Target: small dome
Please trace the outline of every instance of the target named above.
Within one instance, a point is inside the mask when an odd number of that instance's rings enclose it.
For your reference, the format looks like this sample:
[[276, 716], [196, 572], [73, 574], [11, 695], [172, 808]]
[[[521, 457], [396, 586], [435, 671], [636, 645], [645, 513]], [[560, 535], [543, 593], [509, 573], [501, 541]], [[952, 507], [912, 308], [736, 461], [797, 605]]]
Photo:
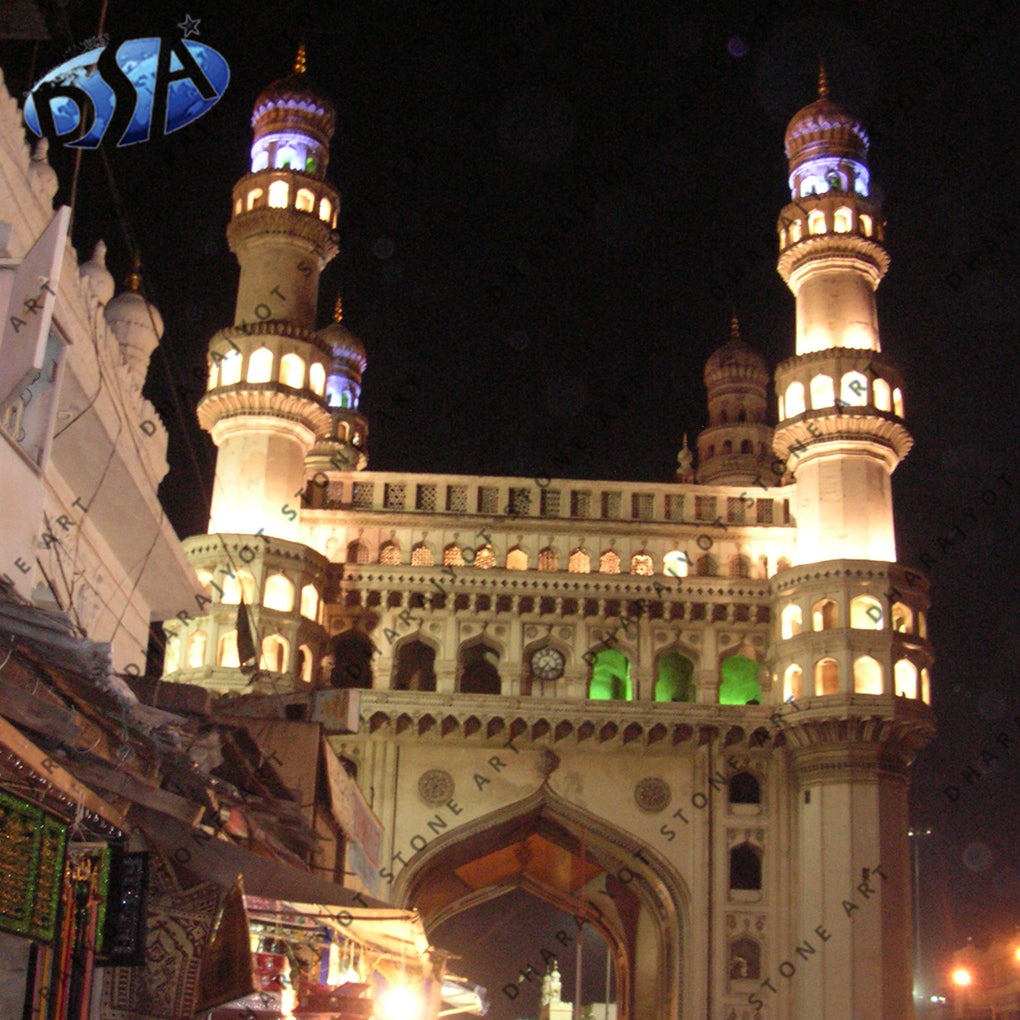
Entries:
[[252, 124], [256, 138], [270, 131], [290, 130], [313, 133], [327, 148], [335, 128], [335, 109], [332, 103], [305, 73], [305, 54], [303, 44], [299, 50], [293, 73], [268, 85], [259, 95], [253, 107]]
[[751, 381], [760, 381], [762, 385], [767, 385], [769, 373], [767, 363], [761, 354], [741, 339], [736, 315], [734, 313], [731, 323], [730, 339], [713, 353], [707, 360], [704, 375], [705, 383], [708, 387], [722, 378], [739, 376]]
[[164, 323], [157, 308], [145, 300], [139, 291], [140, 277], [137, 264], [126, 282], [128, 288], [107, 303], [104, 316], [120, 345], [125, 364], [140, 372], [143, 379], [148, 366], [148, 360], [164, 332]]
[[349, 362], [359, 373], [363, 373], [367, 365], [367, 356], [365, 348], [361, 340], [348, 330], [342, 323], [342, 301], [338, 298], [334, 316], [334, 322], [318, 331], [318, 335], [332, 350], [334, 359]]
[[107, 247], [102, 239], [98, 239], [95, 245], [90, 259], [79, 266], [79, 275], [85, 280], [100, 303], [106, 305], [115, 294], [115, 280], [106, 265], [106, 255]]
[[819, 98], [801, 109], [790, 121], [785, 134], [785, 149], [791, 172], [806, 161], [821, 156], [841, 157], [854, 159], [865, 165], [869, 144], [868, 134], [858, 119], [830, 100], [827, 80], [823, 66], [819, 76]]

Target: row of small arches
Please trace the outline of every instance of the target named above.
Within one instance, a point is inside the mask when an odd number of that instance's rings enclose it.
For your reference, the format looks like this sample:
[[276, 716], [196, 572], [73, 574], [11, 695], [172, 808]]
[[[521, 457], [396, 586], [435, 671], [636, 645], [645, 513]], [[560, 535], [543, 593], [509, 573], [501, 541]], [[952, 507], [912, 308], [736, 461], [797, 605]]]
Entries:
[[[696, 576], [720, 576], [720, 565], [717, 558], [706, 553], [692, 562], [682, 550], [672, 550], [663, 556], [662, 575], [686, 578], [692, 565]], [[442, 565], [452, 567], [471, 566], [490, 570], [498, 566], [498, 560], [491, 545], [462, 549], [457, 543], [450, 543], [443, 548]], [[582, 547], [577, 547], [567, 556], [566, 571], [574, 573], [592, 573], [593, 555]], [[502, 569], [520, 571], [530, 570], [530, 557], [527, 551], [516, 545], [507, 551]], [[732, 578], [751, 578], [752, 562], [748, 556], [737, 553], [727, 561], [727, 575]], [[629, 573], [633, 575], [655, 576], [655, 562], [649, 554], [641, 552], [630, 557]], [[618, 574], [622, 572], [623, 558], [613, 550], [606, 550], [599, 555], [597, 573]], [[346, 562], [363, 565], [374, 562], [368, 544], [356, 540], [348, 545]], [[422, 541], [411, 548], [410, 566], [429, 567], [436, 565], [432, 549]], [[404, 562], [399, 544], [388, 540], [379, 549], [378, 564], [397, 566]], [[551, 572], [561, 570], [559, 554], [550, 546], [538, 551], [537, 570]], [[790, 563], [782, 559], [780, 569]]]
[[[844, 374], [840, 381], [840, 404], [846, 406], [868, 406], [870, 393], [872, 406], [881, 411], [892, 412], [900, 418], [904, 417], [902, 393], [899, 387], [894, 389], [883, 379], [877, 377], [870, 380], [864, 373], [854, 370]], [[783, 395], [779, 397], [779, 420], [796, 417], [806, 411], [804, 384], [798, 381], [790, 384]], [[833, 377], [821, 374], [811, 378], [810, 385], [811, 410], [834, 407], [836, 402]]]
[[[271, 182], [266, 190], [258, 186], [250, 188], [245, 197], [235, 199], [235, 215], [241, 214], [242, 209], [249, 211], [260, 208], [275, 208], [286, 209], [290, 207], [290, 183], [282, 179]], [[324, 196], [317, 202], [315, 193], [307, 187], [295, 189], [293, 207], [296, 211], [308, 213], [335, 227], [335, 214], [330, 199]]]
[[[754, 443], [750, 440], [741, 440], [739, 447], [739, 451], [734, 451], [734, 441], [727, 439], [721, 445], [721, 454], [725, 456], [733, 455], [736, 452], [742, 455], [754, 455]], [[768, 456], [769, 451], [766, 444], [759, 444], [759, 456], [763, 457]], [[707, 447], [707, 457], [713, 457], [715, 454], [715, 445], [712, 444]]]
[[[241, 602], [242, 596], [246, 605], [262, 604], [265, 608], [282, 612], [292, 612], [295, 607], [296, 587], [290, 579], [281, 573], [272, 573], [267, 576], [263, 587], [261, 601], [257, 596], [257, 587], [254, 575], [249, 571], [242, 568], [220, 578], [217, 582], [212, 572], [205, 569], [198, 571], [198, 579], [207, 596], [215, 601], [213, 594], [214, 587], [219, 589], [219, 603], [235, 605]], [[314, 584], [309, 583], [302, 587], [300, 593], [300, 612], [302, 616], [312, 620], [319, 620], [320, 596]]]
[[876, 234], [881, 241], [881, 226], [876, 233], [874, 219], [868, 214], [860, 213], [855, 216], [855, 210], [845, 205], [833, 210], [831, 224], [824, 209], [815, 209], [807, 214], [806, 223], [799, 218], [786, 221], [779, 231], [780, 250], [797, 243], [807, 236], [823, 235], [827, 233], [857, 233], [869, 238]]
[[[798, 664], [790, 664], [783, 673], [783, 700], [805, 697], [841, 694], [839, 665], [835, 658], [825, 657], [814, 662], [810, 686], [805, 680], [803, 668]], [[908, 658], [901, 658], [893, 665], [893, 694], [930, 703], [930, 680], [927, 668], [920, 669]], [[858, 694], [877, 695], [886, 693], [884, 673], [881, 663], [872, 657], [865, 655], [854, 659], [852, 693]]]
[[[881, 602], [873, 596], [862, 595], [852, 598], [849, 605], [849, 625], [850, 629], [879, 630], [885, 629], [885, 613]], [[927, 634], [925, 614], [919, 610], [915, 613], [911, 607], [896, 601], [891, 607], [892, 631], [915, 634], [925, 639]], [[812, 605], [810, 612], [811, 627], [814, 632], [838, 628], [840, 624], [839, 606], [832, 599], [823, 598]], [[803, 632], [803, 608], [795, 603], [784, 607], [780, 614], [780, 631], [782, 640], [789, 640]]]
[[[306, 387], [306, 361], [299, 355], [291, 352], [281, 357], [278, 371], [274, 369], [275, 354], [269, 347], [262, 346], [252, 351], [246, 358], [233, 349], [210, 366], [208, 389], [238, 384], [244, 377], [248, 383], [266, 383], [276, 381], [287, 387], [300, 390]], [[307, 387], [320, 397], [325, 393], [326, 381], [326, 370], [320, 362], [314, 361], [308, 368]]]

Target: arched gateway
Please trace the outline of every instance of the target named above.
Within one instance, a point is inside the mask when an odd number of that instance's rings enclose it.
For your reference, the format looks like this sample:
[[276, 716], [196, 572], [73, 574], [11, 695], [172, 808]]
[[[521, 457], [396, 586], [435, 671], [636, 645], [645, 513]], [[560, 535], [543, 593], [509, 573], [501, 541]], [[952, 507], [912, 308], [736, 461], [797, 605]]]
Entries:
[[[409, 859], [394, 883], [394, 902], [419, 910], [429, 930], [465, 911], [519, 888], [593, 924], [611, 948], [617, 978], [617, 1018], [623, 1020], [654, 1016], [663, 1020], [679, 1020], [683, 1015], [683, 934], [688, 922], [688, 894], [683, 882], [671, 866], [635, 837], [562, 799], [545, 783], [530, 796], [446, 831]], [[540, 960], [539, 932], [532, 958], [522, 960], [520, 966]], [[540, 944], [558, 945], [553, 931]]]

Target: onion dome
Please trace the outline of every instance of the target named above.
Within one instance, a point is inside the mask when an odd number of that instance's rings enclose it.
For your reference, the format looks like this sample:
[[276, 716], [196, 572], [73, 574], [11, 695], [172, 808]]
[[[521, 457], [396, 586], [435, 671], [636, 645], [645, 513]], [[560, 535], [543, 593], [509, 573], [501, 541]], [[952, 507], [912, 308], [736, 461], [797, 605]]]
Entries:
[[[333, 104], [309, 78], [306, 72], [305, 49], [303, 43], [299, 49], [292, 74], [268, 85], [255, 100], [252, 118], [254, 137], [252, 152], [253, 158], [253, 171], [263, 167], [255, 167], [255, 157], [271, 140], [283, 152], [288, 140], [311, 147], [304, 161], [289, 162], [289, 168], [322, 179], [325, 175], [329, 144], [335, 129], [336, 112]], [[270, 168], [279, 168], [280, 162], [270, 161]]]
[[125, 283], [127, 289], [106, 304], [105, 316], [109, 326], [120, 344], [123, 359], [128, 368], [143, 378], [147, 371], [149, 359], [164, 331], [163, 320], [157, 308], [146, 300], [140, 292], [141, 279], [138, 260], [136, 256], [134, 266]]
[[737, 379], [762, 386], [767, 386], [769, 378], [769, 369], [763, 356], [741, 339], [737, 317], [734, 312], [731, 320], [730, 339], [710, 356], [706, 363], [704, 374], [705, 385], [710, 388], [720, 382]]
[[102, 305], [106, 305], [115, 294], [115, 280], [106, 265], [106, 255], [107, 247], [102, 239], [98, 239], [95, 245], [90, 259], [79, 266], [79, 276], [85, 280], [94, 295]]
[[827, 79], [822, 65], [819, 75], [818, 99], [800, 110], [790, 121], [785, 134], [785, 148], [791, 175], [804, 164], [820, 158], [848, 159], [866, 165], [869, 140], [864, 127], [858, 119], [830, 100]]
[[348, 330], [342, 323], [342, 300], [338, 297], [334, 313], [334, 322], [318, 332], [319, 337], [333, 349], [334, 371], [341, 366], [356, 371], [359, 377], [364, 371], [367, 365], [367, 357], [365, 348], [361, 340]]

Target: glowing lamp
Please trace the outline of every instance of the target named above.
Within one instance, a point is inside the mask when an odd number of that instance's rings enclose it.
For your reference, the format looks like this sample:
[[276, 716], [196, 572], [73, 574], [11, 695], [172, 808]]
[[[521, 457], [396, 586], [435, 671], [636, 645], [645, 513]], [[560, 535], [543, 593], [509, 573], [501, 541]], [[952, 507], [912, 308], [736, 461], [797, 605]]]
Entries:
[[954, 984], [961, 988], [969, 986], [973, 980], [971, 973], [966, 968], [958, 968], [952, 972], [951, 978]]
[[419, 996], [409, 988], [402, 986], [392, 986], [382, 993], [376, 1003], [376, 1020], [417, 1020], [421, 1017], [423, 1004]]

